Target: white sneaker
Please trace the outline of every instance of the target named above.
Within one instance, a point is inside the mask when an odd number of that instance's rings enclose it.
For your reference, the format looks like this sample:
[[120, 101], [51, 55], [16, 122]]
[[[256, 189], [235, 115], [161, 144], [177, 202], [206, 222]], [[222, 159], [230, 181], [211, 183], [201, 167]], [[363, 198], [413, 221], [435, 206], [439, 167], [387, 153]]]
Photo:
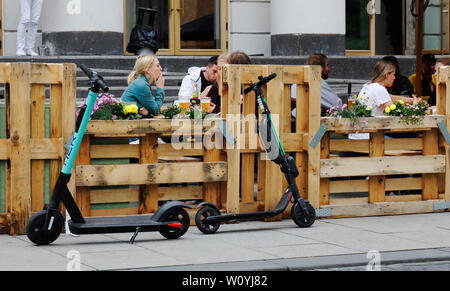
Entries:
[[26, 54], [24, 50], [22, 49], [18, 49], [16, 52], [16, 56], [26, 56]]
[[26, 55], [34, 57], [36, 57], [39, 55], [31, 49], [29, 49], [26, 51]]

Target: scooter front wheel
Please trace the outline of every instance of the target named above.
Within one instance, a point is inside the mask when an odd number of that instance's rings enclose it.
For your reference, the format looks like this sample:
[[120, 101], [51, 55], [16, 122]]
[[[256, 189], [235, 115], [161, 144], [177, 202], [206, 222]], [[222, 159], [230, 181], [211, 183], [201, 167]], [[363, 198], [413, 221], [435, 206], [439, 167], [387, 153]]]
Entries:
[[316, 218], [316, 213], [314, 208], [309, 202], [305, 201], [305, 203], [308, 211], [307, 215], [306, 212], [305, 214], [299, 203], [297, 201], [292, 207], [291, 212], [291, 216], [294, 221], [299, 227], [304, 228], [309, 227], [315, 222]]
[[61, 232], [63, 223], [57, 215], [52, 222], [51, 229], [44, 231], [43, 226], [45, 222], [47, 211], [43, 210], [36, 213], [31, 216], [26, 227], [26, 232], [27, 236], [31, 241], [37, 245], [46, 245], [50, 244], [58, 238]]
[[173, 228], [162, 230], [160, 231], [161, 235], [162, 235], [168, 239], [176, 239], [180, 237], [185, 234], [188, 229], [190, 225], [190, 221], [189, 214], [182, 208], [178, 208], [171, 210], [163, 220], [164, 221], [174, 221], [182, 223], [180, 228]]
[[211, 207], [207, 206], [205, 207], [204, 207], [198, 211], [195, 217], [195, 223], [199, 230], [205, 234], [212, 234], [216, 232], [219, 228], [220, 226], [220, 222], [210, 223], [206, 222], [206, 218], [210, 216], [217, 216], [221, 214], [215, 209]]

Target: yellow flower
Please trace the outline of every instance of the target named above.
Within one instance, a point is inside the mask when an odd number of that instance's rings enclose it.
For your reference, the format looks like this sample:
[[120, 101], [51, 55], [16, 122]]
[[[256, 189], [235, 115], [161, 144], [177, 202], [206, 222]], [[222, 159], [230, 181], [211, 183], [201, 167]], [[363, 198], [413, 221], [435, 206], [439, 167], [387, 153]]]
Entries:
[[136, 105], [131, 105], [131, 113], [136, 114], [138, 113], [138, 106]]
[[123, 112], [126, 115], [130, 113], [136, 114], [138, 113], [138, 109], [137, 105], [133, 105], [135, 104], [131, 105], [128, 105], [124, 107]]
[[390, 107], [386, 107], [385, 110], [386, 113], [390, 113], [391, 110]]
[[367, 109], [370, 110], [372, 109], [372, 106], [367, 106]]
[[396, 109], [396, 105], [394, 104], [390, 106], [391, 111], [392, 110], [395, 110]]
[[400, 100], [399, 99], [399, 103], [402, 105], [404, 105], [404, 101]]

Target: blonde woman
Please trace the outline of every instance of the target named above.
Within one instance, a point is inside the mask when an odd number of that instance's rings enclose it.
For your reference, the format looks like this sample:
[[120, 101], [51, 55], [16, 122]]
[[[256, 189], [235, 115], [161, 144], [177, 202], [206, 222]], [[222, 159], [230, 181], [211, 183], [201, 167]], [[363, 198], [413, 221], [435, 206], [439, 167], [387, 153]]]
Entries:
[[[165, 82], [159, 61], [156, 56], [149, 54], [143, 54], [138, 57], [133, 70], [128, 77], [128, 86], [121, 98], [123, 102], [136, 102], [139, 109], [140, 114], [146, 117], [151, 117], [159, 114], [165, 95], [164, 87]], [[156, 89], [154, 93], [150, 85], [150, 84], [155, 83]]]
[[401, 96], [391, 95], [389, 94], [387, 89], [393, 85], [395, 78], [396, 68], [393, 63], [385, 60], [379, 60], [376, 64], [373, 70], [373, 76], [372, 80], [363, 86], [359, 94], [358, 98], [364, 105], [371, 106], [372, 112], [372, 116], [383, 116], [385, 107], [392, 105], [396, 101], [401, 100], [406, 103], [413, 104], [417, 103], [421, 99], [416, 97], [410, 98]]

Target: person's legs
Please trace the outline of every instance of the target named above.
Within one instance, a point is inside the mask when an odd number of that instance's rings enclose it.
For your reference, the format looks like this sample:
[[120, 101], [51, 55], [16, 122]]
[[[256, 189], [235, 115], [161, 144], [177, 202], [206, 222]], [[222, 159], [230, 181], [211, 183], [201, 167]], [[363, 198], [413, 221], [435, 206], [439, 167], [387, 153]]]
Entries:
[[26, 40], [26, 47], [25, 47], [27, 55], [36, 56], [38, 55], [34, 51], [37, 31], [38, 29], [38, 24], [40, 17], [42, 8], [43, 0], [31, 0], [31, 8], [30, 19], [29, 28]]
[[17, 30], [17, 50], [16, 55], [21, 56], [25, 55], [25, 49], [26, 31], [28, 27], [30, 21], [31, 5], [31, 1], [33, 0], [21, 0], [20, 3], [20, 10], [21, 14]]

